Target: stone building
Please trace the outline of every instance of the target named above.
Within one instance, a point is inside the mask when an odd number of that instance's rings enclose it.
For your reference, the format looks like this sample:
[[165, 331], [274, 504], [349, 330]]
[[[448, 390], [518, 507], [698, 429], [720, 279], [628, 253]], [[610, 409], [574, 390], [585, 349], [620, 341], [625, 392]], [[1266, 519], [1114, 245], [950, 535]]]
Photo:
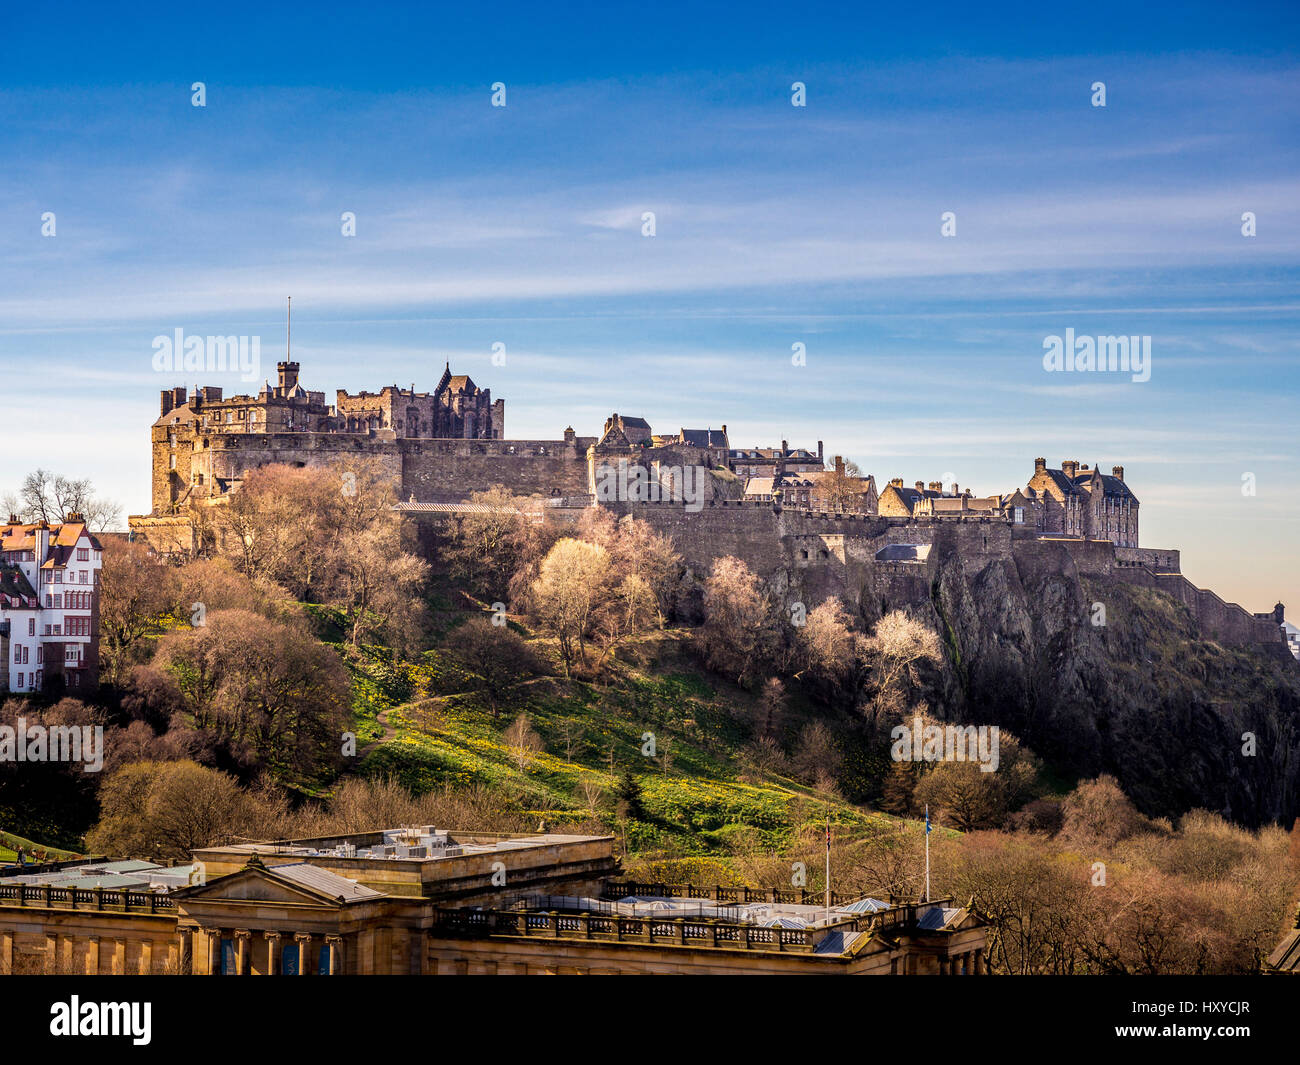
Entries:
[[236, 489], [248, 465], [228, 458], [240, 449], [239, 436], [256, 435], [262, 445], [242, 448], [245, 453], [260, 455], [256, 465], [279, 460], [305, 466], [309, 462], [296, 456], [277, 458], [301, 450], [337, 453], [339, 448], [314, 447], [317, 436], [347, 436], [355, 442], [350, 451], [373, 450], [372, 445], [399, 439], [500, 440], [504, 433], [504, 401], [491, 399], [490, 390], [479, 389], [467, 375], [451, 375], [449, 363], [433, 393], [389, 386], [377, 393], [337, 391], [335, 406], [325, 404], [325, 393], [308, 391], [300, 384], [298, 362], [279, 362], [276, 386], [267, 383], [256, 396], [240, 395], [225, 397], [221, 388], [206, 386], [189, 391], [183, 386], [161, 391], [160, 415], [152, 425], [152, 517], [159, 518], [176, 513], [191, 502], [219, 497]]
[[914, 487], [906, 487], [902, 478], [892, 478], [880, 493], [877, 508], [878, 514], [883, 517], [910, 518], [917, 516], [918, 508], [924, 503], [945, 496], [940, 482], [930, 482], [928, 488], [924, 481], [916, 481]]
[[134, 870], [136, 887], [90, 887], [74, 868], [42, 883], [39, 877], [0, 877], [0, 973], [43, 972], [118, 974], [147, 972], [207, 975], [475, 974], [687, 974], [974, 975], [984, 972], [985, 925], [974, 913], [950, 900], [881, 899], [780, 890], [628, 883], [619, 878], [612, 837], [547, 834], [504, 836], [443, 831], [423, 826], [343, 836], [205, 848], [193, 851], [194, 865], [176, 870], [170, 885], [157, 867]]
[[490, 389], [481, 389], [466, 375], [452, 375], [448, 363], [434, 392], [417, 392], [413, 383], [409, 389], [387, 386], [377, 393], [362, 392], [355, 395], [339, 389], [336, 394], [335, 431], [350, 433], [389, 431], [400, 437], [416, 438], [499, 439], [504, 438], [504, 400], [492, 401]]
[[[823, 442], [819, 440], [816, 454], [804, 448], [790, 448], [788, 441], [782, 440], [780, 448], [766, 448], [730, 449], [728, 458], [732, 471], [742, 478], [759, 477], [773, 477], [784, 474], [802, 475], [822, 472], [825, 468], [823, 456]], [[726, 425], [722, 429], [725, 436]]]
[[1114, 466], [1110, 475], [1103, 475], [1098, 468], [1092, 469], [1076, 460], [1063, 461], [1060, 469], [1049, 469], [1044, 458], [1035, 458], [1035, 469], [1025, 491], [1026, 496], [1042, 504], [1042, 525], [1040, 531], [1044, 534], [1112, 541], [1118, 547], [1139, 547], [1138, 501], [1124, 481], [1124, 467]]

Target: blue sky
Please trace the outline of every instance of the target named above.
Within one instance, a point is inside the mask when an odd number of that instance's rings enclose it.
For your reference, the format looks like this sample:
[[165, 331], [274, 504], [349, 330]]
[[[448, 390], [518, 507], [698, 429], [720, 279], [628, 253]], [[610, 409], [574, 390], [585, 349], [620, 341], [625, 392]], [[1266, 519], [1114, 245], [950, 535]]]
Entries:
[[[260, 335], [266, 377], [283, 349], [284, 296], [294, 296], [294, 353], [311, 388], [432, 387], [446, 359], [506, 400], [509, 435], [555, 438], [567, 423], [591, 435], [611, 410], [644, 415], [657, 428], [727, 424], [735, 446], [789, 441], [851, 456], [881, 481], [953, 478], [983, 494], [1025, 483], [1035, 456], [1121, 466], [1142, 503], [1143, 543], [1182, 547], [1189, 577], [1256, 611], [1281, 598], [1300, 613], [1300, 470], [1296, 462], [1300, 304], [1300, 62], [1296, 5], [1091, 5], [1065, 13], [1028, 5], [841, 12], [822, 5], [662, 5], [628, 12], [605, 5], [417, 7], [398, 15], [325, 5], [304, 13], [230, 4], [197, 12], [142, 6], [123, 16], [58, 4], [0, 11], [0, 363], [6, 370], [0, 410], [19, 454], [0, 490], [36, 464], [91, 477], [135, 513], [148, 507], [148, 432], [160, 388], [188, 382], [152, 371], [152, 338], [173, 332]], [[1063, 332], [1152, 336], [1152, 380], [1044, 372], [1043, 339]], [[807, 107], [790, 106], [791, 82], [807, 84]], [[341, 212], [356, 212], [357, 236], [340, 235]], [[206, 83], [207, 107], [190, 106], [192, 82]], [[1092, 82], [1106, 82], [1107, 107], [1090, 105]], [[957, 236], [940, 236], [942, 212], [956, 213]], [[507, 84], [507, 107], [489, 105], [495, 81]], [[44, 211], [56, 213], [57, 236], [40, 235]], [[1241, 236], [1244, 211], [1257, 215], [1257, 236]], [[643, 212], [656, 213], [656, 236], [641, 236]], [[795, 342], [806, 344], [807, 366], [790, 365]], [[490, 364], [493, 343], [506, 344], [506, 366]], [[203, 381], [243, 392], [236, 377]]]

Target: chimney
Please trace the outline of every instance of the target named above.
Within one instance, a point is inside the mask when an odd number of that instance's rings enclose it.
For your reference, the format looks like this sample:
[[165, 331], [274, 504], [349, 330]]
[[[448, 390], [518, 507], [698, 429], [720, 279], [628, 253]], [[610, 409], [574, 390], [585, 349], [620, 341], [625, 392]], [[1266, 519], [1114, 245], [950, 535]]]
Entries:
[[[837, 455], [834, 459], [834, 463], [835, 471], [838, 476], [844, 476], [845, 466], [842, 456]], [[821, 443], [819, 440], [819, 458], [821, 454]]]
[[899, 488], [903, 487], [903, 480], [900, 476], [900, 478], [894, 478], [890, 480], [889, 484], [894, 487]]
[[184, 406], [187, 400], [187, 394], [186, 387], [182, 385], [173, 388], [173, 399], [172, 408], [175, 409]]
[[957, 496], [961, 494], [959, 490], [958, 484], [954, 481], [951, 494], [954, 496]]
[[930, 491], [938, 492], [942, 492], [942, 483], [938, 481], [931, 481], [928, 486]]
[[172, 410], [174, 406], [174, 393], [169, 389], [160, 391], [160, 416], [164, 416]]
[[1124, 479], [1124, 466], [1112, 466], [1112, 475], [1118, 480], [1122, 482]]
[[925, 491], [925, 485], [923, 481], [919, 480], [915, 482], [915, 489], [918, 491]]
[[1076, 460], [1063, 460], [1061, 468], [1065, 476], [1072, 480], [1077, 475], [1080, 463]]
[[282, 361], [277, 363], [278, 379], [278, 386], [283, 394], [295, 387], [298, 381], [300, 366], [298, 362], [290, 362]]
[[819, 439], [818, 444], [818, 455], [819, 461], [824, 461], [823, 454], [823, 441]]
[[1035, 465], [1035, 474], [1045, 473], [1046, 468], [1046, 461], [1044, 457], [1038, 457], [1034, 459]]
[[727, 427], [726, 423], [722, 423], [721, 428], [721, 432], [724, 437], [728, 436], [727, 435]]

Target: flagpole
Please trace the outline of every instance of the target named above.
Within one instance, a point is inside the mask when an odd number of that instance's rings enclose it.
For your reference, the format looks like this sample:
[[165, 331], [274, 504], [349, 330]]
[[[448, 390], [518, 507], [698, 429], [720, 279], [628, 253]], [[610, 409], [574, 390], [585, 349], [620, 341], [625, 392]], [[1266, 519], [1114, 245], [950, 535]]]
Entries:
[[929, 836], [931, 829], [930, 821], [927, 804], [925, 808], [925, 859], [926, 863], [925, 876], [925, 896], [923, 901], [928, 903], [930, 899], [930, 853]]
[[831, 900], [831, 888], [830, 859], [831, 839], [829, 817], [827, 813], [826, 826], [826, 864], [825, 887], [825, 902], [827, 919], [828, 925], [830, 920]]

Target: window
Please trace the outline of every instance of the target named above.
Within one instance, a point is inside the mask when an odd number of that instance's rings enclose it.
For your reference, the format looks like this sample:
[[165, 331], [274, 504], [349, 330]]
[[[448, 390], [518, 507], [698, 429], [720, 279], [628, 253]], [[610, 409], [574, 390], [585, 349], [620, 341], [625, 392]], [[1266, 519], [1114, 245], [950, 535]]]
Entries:
[[62, 584], [63, 574], [63, 570], [54, 570], [54, 584]]
[[15, 664], [21, 664], [22, 660], [22, 646], [18, 644], [14, 644], [14, 660]]
[[37, 645], [37, 664], [43, 664], [43, 657], [44, 645]]
[[28, 636], [34, 636], [36, 623], [35, 618], [28, 618]]
[[21, 690], [24, 686], [24, 674], [20, 672], [17, 675], [17, 680], [16, 687]]
[[176, 455], [172, 453], [169, 457], [169, 467], [172, 471], [176, 469]]
[[77, 553], [77, 561], [89, 561], [89, 548], [78, 548]]
[[[54, 596], [54, 601], [53, 605], [55, 609], [63, 609], [63, 596], [60, 594]], [[71, 599], [71, 595], [69, 595], [69, 599]]]

